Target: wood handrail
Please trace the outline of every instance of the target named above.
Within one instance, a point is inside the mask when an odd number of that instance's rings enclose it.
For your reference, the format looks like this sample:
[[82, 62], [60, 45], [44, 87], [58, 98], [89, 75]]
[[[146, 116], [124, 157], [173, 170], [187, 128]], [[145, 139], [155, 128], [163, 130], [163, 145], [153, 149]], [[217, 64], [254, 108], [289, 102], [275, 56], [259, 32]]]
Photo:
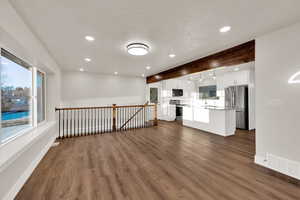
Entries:
[[153, 107], [156, 105], [154, 104], [149, 104], [145, 105], [132, 105], [116, 106], [118, 105], [114, 106], [109, 106], [93, 107], [77, 107], [61, 108], [55, 108], [55, 111], [64, 110], [73, 110], [88, 109], [97, 109], [112, 108], [124, 108], [139, 107], [143, 107], [147, 106], [149, 107]]

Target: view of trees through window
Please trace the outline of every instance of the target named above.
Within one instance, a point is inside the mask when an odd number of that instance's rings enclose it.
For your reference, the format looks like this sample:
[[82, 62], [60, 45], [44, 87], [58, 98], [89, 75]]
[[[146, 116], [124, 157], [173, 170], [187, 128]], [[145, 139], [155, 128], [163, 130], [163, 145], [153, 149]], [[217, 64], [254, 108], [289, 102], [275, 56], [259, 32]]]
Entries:
[[1, 118], [2, 132], [1, 130], [2, 137], [2, 141], [12, 137], [16, 134], [22, 130], [31, 126], [32, 125], [31, 110], [32, 82], [32, 69], [22, 66], [11, 60], [3, 56], [1, 58]]

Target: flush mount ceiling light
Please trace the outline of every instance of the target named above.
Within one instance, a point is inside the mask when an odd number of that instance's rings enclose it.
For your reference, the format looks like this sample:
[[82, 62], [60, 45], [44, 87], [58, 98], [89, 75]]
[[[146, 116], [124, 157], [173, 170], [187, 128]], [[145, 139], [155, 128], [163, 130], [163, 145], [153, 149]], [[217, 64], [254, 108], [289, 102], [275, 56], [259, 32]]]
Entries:
[[173, 54], [169, 54], [170, 59], [171, 58], [173, 58], [177, 55]]
[[91, 41], [90, 42], [95, 40], [95, 38], [91, 36], [85, 36], [85, 38], [87, 41]]
[[149, 70], [152, 68], [150, 66], [146, 66], [146, 69]]
[[149, 53], [149, 46], [145, 45], [147, 44], [139, 43], [132, 43], [127, 46], [127, 52], [132, 55], [137, 56], [141, 56], [145, 55]]
[[92, 60], [89, 58], [85, 58], [86, 63], [87, 62], [90, 62]]
[[231, 30], [231, 27], [229, 26], [225, 26], [219, 29], [221, 30], [218, 30], [222, 33], [225, 33]]
[[80, 68], [79, 71], [83, 72], [85, 70], [82, 68]]
[[145, 74], [140, 75], [143, 77], [145, 77]]
[[118, 75], [118, 72], [114, 72], [115, 75]]

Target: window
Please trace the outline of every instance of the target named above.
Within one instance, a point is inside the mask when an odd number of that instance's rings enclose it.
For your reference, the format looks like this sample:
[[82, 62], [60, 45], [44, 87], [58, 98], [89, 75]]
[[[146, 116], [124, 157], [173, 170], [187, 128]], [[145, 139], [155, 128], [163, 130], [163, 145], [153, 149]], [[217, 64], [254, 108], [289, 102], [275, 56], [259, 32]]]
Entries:
[[[1, 76], [1, 123], [0, 142], [4, 142], [18, 135], [28, 129], [32, 128], [36, 124], [45, 120], [45, 75], [28, 64], [5, 50], [1, 49], [1, 66], [0, 70]], [[36, 76], [32, 76], [34, 72], [36, 72]], [[32, 88], [36, 84], [36, 90]], [[33, 95], [37, 97], [35, 101]]]
[[158, 103], [158, 88], [150, 88], [150, 103]]
[[39, 71], [37, 71], [37, 79], [36, 83], [37, 91], [37, 122], [39, 123], [44, 121], [45, 119], [45, 77], [43, 73]]

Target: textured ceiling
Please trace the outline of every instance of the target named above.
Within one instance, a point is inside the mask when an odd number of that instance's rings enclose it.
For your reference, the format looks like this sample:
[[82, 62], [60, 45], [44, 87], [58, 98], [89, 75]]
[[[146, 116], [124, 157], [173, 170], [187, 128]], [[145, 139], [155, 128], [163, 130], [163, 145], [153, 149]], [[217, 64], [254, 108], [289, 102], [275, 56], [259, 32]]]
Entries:
[[[205, 0], [154, 0], [150, 1], [138, 0], [112, 0], [108, 1], [92, 0], [10, 0], [27, 24], [48, 49], [63, 70], [68, 71], [78, 70], [83, 66], [87, 71], [100, 73], [113, 74], [114, 71], [118, 71], [120, 75], [140, 76], [144, 73], [150, 75], [209, 54], [250, 40], [262, 34], [296, 22], [300, 19], [300, 0], [294, 0]], [[152, 48], [147, 56], [137, 57], [126, 54], [125, 47], [129, 42], [144, 42]], [[219, 28], [226, 25], [232, 26], [232, 30], [228, 33], [223, 34], [219, 33]], [[87, 34], [93, 36], [97, 39], [92, 43], [87, 42], [84, 38]], [[83, 59], [88, 57], [93, 61], [87, 64]], [[168, 58], [169, 53], [177, 54], [175, 58]], [[150, 70], [144, 69], [148, 65], [152, 66]]]

